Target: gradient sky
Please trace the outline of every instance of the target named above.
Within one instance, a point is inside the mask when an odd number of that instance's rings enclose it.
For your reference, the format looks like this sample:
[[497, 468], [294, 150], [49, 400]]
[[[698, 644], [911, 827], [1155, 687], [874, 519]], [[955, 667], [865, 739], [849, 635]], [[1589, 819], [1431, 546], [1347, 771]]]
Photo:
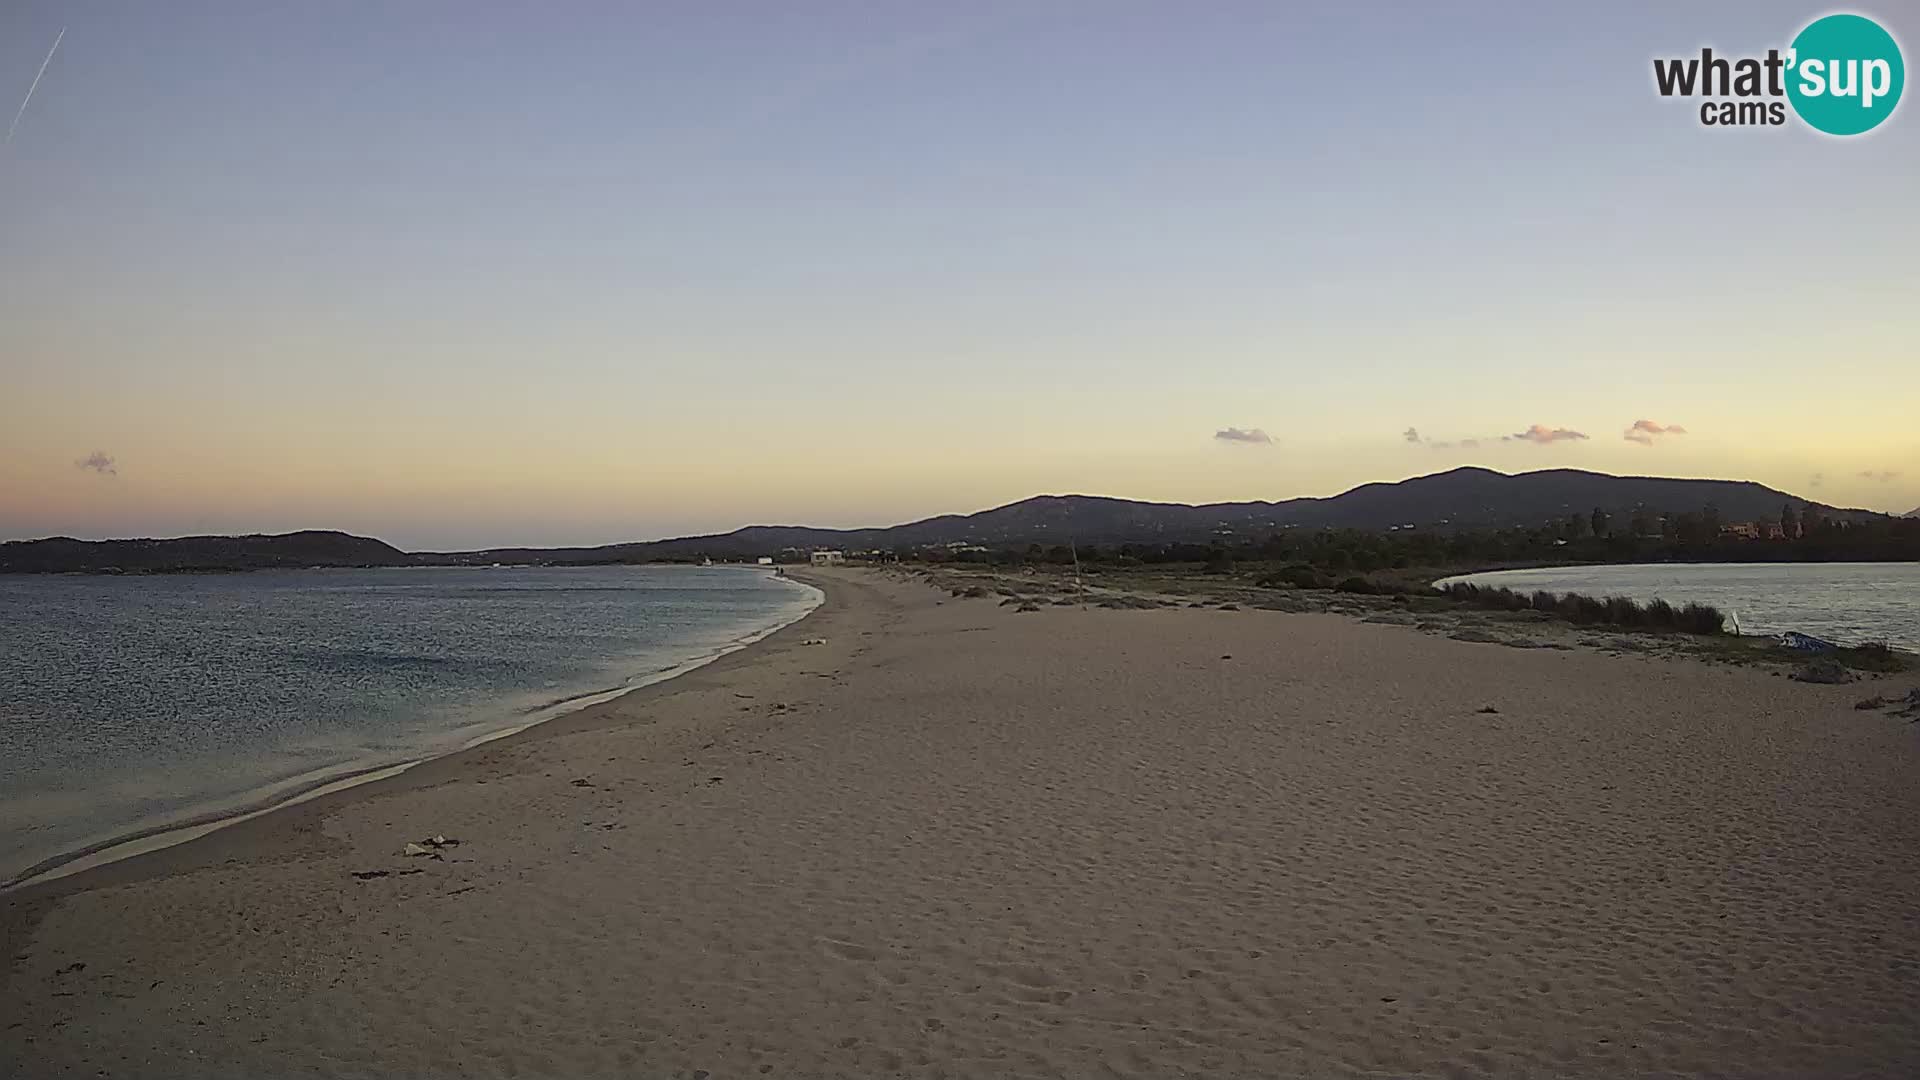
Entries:
[[[526, 4], [92, 3], [15, 0], [0, 6], [0, 104], [11, 116], [61, 25], [70, 29], [0, 165], [0, 538], [342, 528], [412, 547], [611, 542], [769, 522], [878, 525], [1061, 491], [1180, 501], [1289, 498], [1468, 464], [1750, 478], [1831, 503], [1905, 512], [1920, 503], [1920, 100], [1868, 137], [1832, 141], [1799, 126], [1717, 131], [1652, 90], [1652, 57], [1765, 52], [1827, 8], [1796, 3], [1332, 4], [1131, 2]], [[1861, 8], [1901, 36], [1913, 68], [1920, 14], [1889, 2]], [[1687, 429], [1643, 445], [1621, 437], [1640, 418]], [[1591, 436], [1545, 443], [1499, 439], [1538, 424]], [[1228, 427], [1264, 431], [1271, 443], [1216, 439]]]

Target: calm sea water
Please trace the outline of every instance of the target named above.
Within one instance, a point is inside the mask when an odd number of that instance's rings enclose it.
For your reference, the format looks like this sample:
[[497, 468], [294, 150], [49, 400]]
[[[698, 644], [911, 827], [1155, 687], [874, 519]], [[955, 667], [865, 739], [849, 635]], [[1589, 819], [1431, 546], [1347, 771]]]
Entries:
[[0, 883], [47, 859], [152, 826], [232, 809], [326, 776], [448, 751], [482, 736], [531, 722], [593, 696], [656, 680], [794, 620], [817, 604], [817, 591], [761, 570], [735, 567], [599, 567], [589, 568], [312, 570], [205, 576], [0, 576]]
[[1794, 630], [1850, 645], [1879, 640], [1910, 649], [1920, 649], [1920, 563], [1797, 563], [1793, 564], [1663, 564], [1551, 568], [1493, 572], [1446, 579], [1525, 590], [1571, 591], [1597, 596], [1625, 596], [1638, 600], [1664, 599], [1676, 605], [1688, 602], [1710, 604], [1737, 616], [1743, 634], [1774, 634]]

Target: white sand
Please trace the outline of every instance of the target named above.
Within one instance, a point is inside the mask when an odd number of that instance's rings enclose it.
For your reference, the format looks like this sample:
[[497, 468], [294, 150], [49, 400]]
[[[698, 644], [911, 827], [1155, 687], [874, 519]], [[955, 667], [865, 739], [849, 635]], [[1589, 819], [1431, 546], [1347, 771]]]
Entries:
[[[27, 1076], [925, 1076], [1895, 1076], [1920, 1070], [1920, 725], [1850, 708], [1865, 688], [1802, 685], [1748, 670], [1458, 642], [1327, 616], [1205, 610], [1017, 612], [880, 574], [831, 572], [829, 605], [766, 643], [682, 678], [387, 780], [11, 897], [0, 909], [13, 966], [0, 998], [0, 1076]], [[464, 841], [442, 861], [400, 857], [402, 843], [438, 832]]]

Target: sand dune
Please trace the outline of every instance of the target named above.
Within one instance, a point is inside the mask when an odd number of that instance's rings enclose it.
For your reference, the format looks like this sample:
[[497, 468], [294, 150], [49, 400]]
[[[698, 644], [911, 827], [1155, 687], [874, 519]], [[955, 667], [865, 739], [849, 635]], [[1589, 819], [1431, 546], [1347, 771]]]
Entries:
[[[829, 604], [764, 644], [688, 676], [389, 780], [9, 898], [4, 915], [12, 972], [0, 996], [0, 1074], [30, 1076], [1140, 1076], [1893, 1076], [1920, 1073], [1920, 726], [1850, 707], [1860, 688], [1801, 685], [1747, 670], [1453, 641], [1334, 617], [1261, 611], [1014, 609], [952, 597], [900, 576], [828, 572]], [[401, 856], [403, 843], [437, 833], [461, 840], [438, 858]]]

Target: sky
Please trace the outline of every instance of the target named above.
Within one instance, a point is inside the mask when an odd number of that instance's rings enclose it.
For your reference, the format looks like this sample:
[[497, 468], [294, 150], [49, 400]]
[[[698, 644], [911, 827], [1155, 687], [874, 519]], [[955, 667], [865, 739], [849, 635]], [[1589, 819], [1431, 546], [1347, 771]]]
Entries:
[[[1780, 48], [1824, 7], [1761, 0], [1596, 5], [1025, 0], [1009, 3], [128, 3], [15, 0], [0, 6], [0, 109], [15, 110], [62, 26], [67, 32], [0, 159], [0, 538], [345, 529], [416, 549], [615, 542], [774, 523], [880, 525], [1067, 492], [1186, 502], [1320, 495], [1465, 465], [1753, 479], [1826, 503], [1901, 512], [1920, 506], [1920, 100], [1867, 136], [1838, 140], [1799, 126], [1716, 129], [1653, 89], [1652, 58]], [[1849, 9], [1880, 18], [1915, 56], [1920, 13], [1889, 3]]]

